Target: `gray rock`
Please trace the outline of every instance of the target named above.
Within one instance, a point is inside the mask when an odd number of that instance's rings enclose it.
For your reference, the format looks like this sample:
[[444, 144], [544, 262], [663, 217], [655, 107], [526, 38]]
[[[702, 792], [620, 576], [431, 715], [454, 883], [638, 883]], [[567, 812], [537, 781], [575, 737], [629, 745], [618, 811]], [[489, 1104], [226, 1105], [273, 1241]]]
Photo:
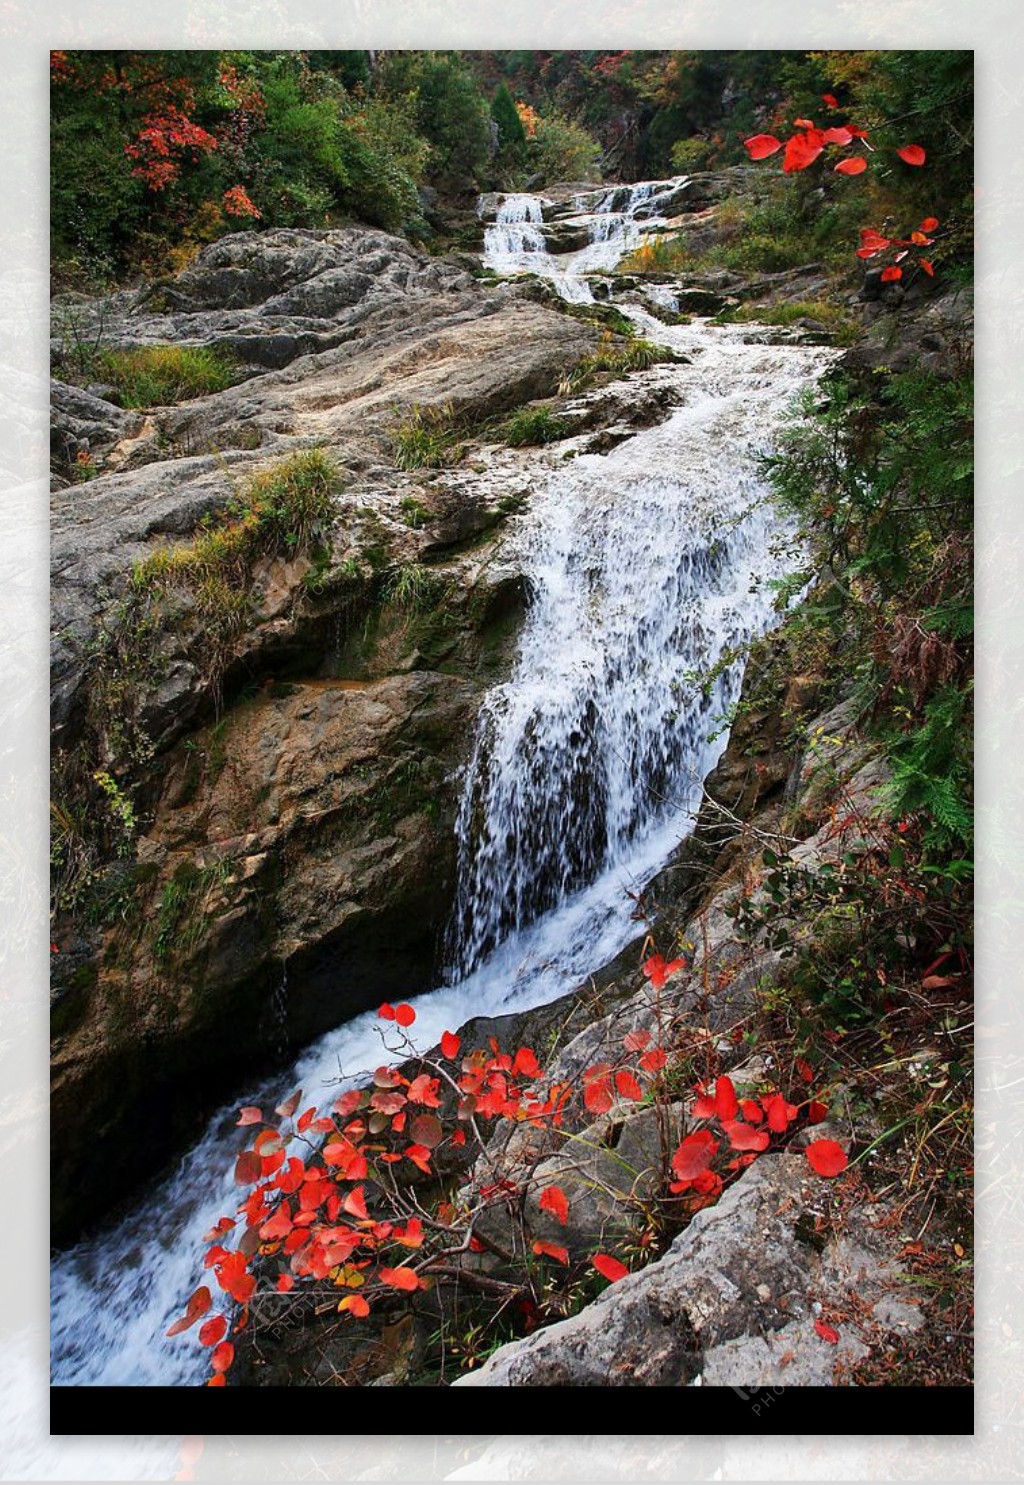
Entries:
[[[662, 1259], [615, 1283], [577, 1315], [498, 1350], [481, 1369], [457, 1380], [456, 1386], [614, 1386], [710, 1384], [756, 1388], [782, 1384], [830, 1385], [839, 1364], [859, 1361], [892, 1332], [922, 1323], [907, 1286], [901, 1293], [901, 1268], [877, 1222], [878, 1209], [851, 1208], [837, 1233], [830, 1220], [830, 1185], [815, 1175], [801, 1156], [763, 1156], [712, 1206], [700, 1211]], [[822, 1317], [840, 1334], [836, 1346], [815, 1331], [815, 1320]]]

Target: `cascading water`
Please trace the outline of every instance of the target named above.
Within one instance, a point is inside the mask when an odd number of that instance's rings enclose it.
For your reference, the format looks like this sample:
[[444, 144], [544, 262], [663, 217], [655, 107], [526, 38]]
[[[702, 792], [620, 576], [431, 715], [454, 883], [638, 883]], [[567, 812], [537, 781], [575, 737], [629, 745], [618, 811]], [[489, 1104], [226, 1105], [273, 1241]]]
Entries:
[[[471, 1017], [544, 1003], [571, 989], [636, 936], [632, 899], [687, 831], [703, 778], [726, 742], [719, 719], [737, 694], [740, 666], [726, 665], [706, 698], [691, 677], [771, 622], [770, 579], [786, 569], [777, 521], [762, 499], [755, 456], [769, 446], [790, 397], [828, 364], [827, 350], [744, 344], [749, 327], [665, 326], [635, 311], [642, 332], [685, 351], [691, 362], [651, 373], [679, 380], [683, 402], [662, 426], [641, 432], [605, 457], [582, 455], [551, 476], [534, 500], [519, 537], [523, 563], [534, 595], [513, 676], [487, 696], [467, 776], [458, 828], [461, 861], [455, 933], [457, 970], [448, 984], [418, 999], [416, 1035], [423, 1048]], [[55, 1259], [52, 1270], [52, 1368], [61, 1384], [188, 1384], [203, 1380], [206, 1359], [192, 1333], [170, 1340], [163, 1335], [200, 1279], [203, 1234], [239, 1199], [230, 1171], [240, 1141], [234, 1104], [212, 1120], [202, 1141], [114, 1226]], [[274, 1087], [250, 1090], [239, 1102], [272, 1106], [299, 1085], [309, 1102], [330, 1103], [344, 1081], [381, 1062], [380, 1021], [368, 1013], [326, 1035]]]
[[665, 224], [659, 208], [673, 198], [687, 183], [684, 175], [670, 180], [611, 187], [597, 204], [589, 217], [579, 212], [589, 231], [590, 243], [567, 256], [550, 254], [542, 227], [544, 219], [542, 200], [525, 194], [510, 194], [497, 209], [495, 222], [484, 230], [484, 264], [498, 274], [513, 275], [530, 272], [549, 279], [560, 295], [571, 303], [593, 302], [593, 295], [585, 274], [610, 270], [628, 253], [640, 245], [647, 234]]

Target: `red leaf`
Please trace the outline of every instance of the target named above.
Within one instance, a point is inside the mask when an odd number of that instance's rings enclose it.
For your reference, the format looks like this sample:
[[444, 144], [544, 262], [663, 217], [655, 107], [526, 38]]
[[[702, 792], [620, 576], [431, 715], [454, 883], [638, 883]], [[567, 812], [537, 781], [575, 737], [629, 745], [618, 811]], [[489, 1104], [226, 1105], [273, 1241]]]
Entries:
[[407, 1096], [411, 1101], [431, 1107], [438, 1107], [441, 1101], [438, 1095], [439, 1081], [426, 1073], [421, 1073], [409, 1084]]
[[740, 1100], [740, 1111], [744, 1119], [750, 1124], [758, 1124], [763, 1121], [764, 1113], [760, 1105], [753, 1099], [746, 1098]]
[[831, 108], [838, 108], [839, 104], [837, 98], [830, 93], [822, 95], [822, 101]]
[[920, 222], [920, 229], [924, 232], [933, 232], [939, 225], [939, 219], [929, 216]]
[[821, 155], [823, 148], [822, 135], [821, 131], [811, 131], [793, 136], [787, 143], [783, 163], [783, 171], [789, 173], [802, 170], [810, 166]]
[[861, 246], [857, 251], [857, 256], [864, 258], [873, 256], [889, 247], [891, 241], [880, 234], [874, 229], [860, 229]]
[[363, 1090], [352, 1089], [338, 1097], [332, 1106], [335, 1113], [344, 1118], [355, 1112], [361, 1106], [364, 1096]]
[[812, 120], [800, 118], [794, 120], [794, 128], [802, 130], [811, 131], [815, 131], [815, 125]]
[[227, 1332], [227, 1321], [225, 1316], [219, 1315], [212, 1318], [201, 1327], [198, 1333], [198, 1338], [201, 1345], [208, 1346], [213, 1346], [219, 1343]]
[[634, 1075], [627, 1069], [620, 1069], [615, 1076], [615, 1081], [619, 1094], [623, 1097], [638, 1102], [643, 1096], [643, 1090]]
[[798, 1115], [798, 1108], [788, 1103], [778, 1092], [762, 1098], [762, 1105], [767, 1116], [768, 1128], [775, 1133], [784, 1133], [790, 1124]]
[[718, 1142], [709, 1130], [702, 1130], [687, 1136], [678, 1146], [672, 1159], [672, 1170], [680, 1181], [691, 1181], [707, 1170], [718, 1147]]
[[811, 1082], [814, 1076], [812, 1067], [806, 1059], [802, 1058], [797, 1058], [795, 1064], [796, 1071], [805, 1082]]
[[707, 1119], [715, 1117], [717, 1112], [715, 1097], [704, 1090], [699, 1084], [696, 1090], [697, 1095], [691, 1112], [693, 1117], [699, 1119]]
[[276, 1282], [276, 1288], [278, 1292], [289, 1292], [294, 1288], [295, 1280], [293, 1275], [289, 1274], [280, 1274]]
[[610, 1067], [608, 1063], [598, 1063], [583, 1072], [584, 1087], [584, 1102], [587, 1110], [598, 1115], [606, 1112], [613, 1106], [614, 1098], [611, 1090]]
[[766, 134], [758, 134], [744, 140], [744, 145], [751, 160], [758, 161], [772, 155], [782, 148], [782, 142], [773, 136]]
[[225, 1386], [226, 1384], [225, 1378], [223, 1374], [218, 1373], [211, 1377], [206, 1384], [209, 1387], [214, 1387]]
[[403, 1003], [395, 1007], [394, 1018], [398, 1025], [405, 1027], [411, 1026], [416, 1018], [416, 1012], [410, 1005]]
[[822, 1339], [833, 1345], [837, 1344], [839, 1340], [839, 1334], [833, 1327], [820, 1319], [816, 1319], [814, 1323], [815, 1330]]
[[448, 1059], [454, 1059], [457, 1055], [459, 1051], [461, 1043], [459, 1037], [450, 1031], [445, 1031], [442, 1035], [440, 1043], [441, 1051], [443, 1056]]
[[764, 1150], [770, 1144], [770, 1135], [767, 1129], [756, 1129], [739, 1121], [723, 1120], [722, 1127], [728, 1138], [731, 1146], [734, 1150], [759, 1152]]
[[464, 1130], [458, 1127], [451, 1132], [450, 1143], [453, 1146], [463, 1146], [466, 1142], [466, 1135]]
[[630, 1272], [627, 1266], [609, 1255], [599, 1253], [592, 1256], [592, 1263], [599, 1273], [610, 1281], [614, 1282], [624, 1277]]
[[826, 1118], [828, 1112], [828, 1108], [823, 1102], [816, 1100], [812, 1100], [808, 1107], [808, 1122], [813, 1125], [820, 1123]]
[[543, 1190], [539, 1199], [539, 1209], [550, 1211], [562, 1225], [567, 1225], [569, 1208], [567, 1199], [561, 1188], [556, 1185], [550, 1185]]
[[926, 158], [926, 152], [920, 145], [912, 144], [897, 149], [896, 153], [907, 164], [913, 166], [923, 166]]
[[524, 1047], [516, 1051], [511, 1070], [515, 1076], [521, 1076], [531, 1079], [538, 1077], [541, 1072], [541, 1067], [532, 1048]]
[[627, 1052], [636, 1053], [644, 1051], [649, 1045], [652, 1039], [651, 1033], [647, 1029], [640, 1028], [628, 1034], [624, 1039], [624, 1047]]
[[715, 1090], [715, 1109], [717, 1117], [722, 1121], [734, 1120], [738, 1112], [738, 1103], [733, 1083], [728, 1076], [718, 1077]]
[[244, 1106], [240, 1109], [237, 1125], [240, 1126], [263, 1122], [263, 1117], [261, 1109], [255, 1106]]
[[840, 161], [835, 167], [835, 172], [850, 176], [859, 174], [867, 170], [867, 162], [863, 156], [855, 156]]
[[668, 978], [686, 965], [686, 958], [679, 958], [667, 962], [662, 955], [656, 954], [647, 959], [642, 966], [643, 973], [650, 981], [655, 990], [662, 990]]
[[401, 1266], [396, 1268], [382, 1267], [378, 1270], [378, 1278], [385, 1284], [404, 1291], [413, 1292], [424, 1286], [423, 1282], [418, 1274], [409, 1267]]
[[889, 282], [897, 280], [902, 277], [902, 268], [892, 265], [883, 269], [881, 276], [881, 282]]
[[209, 1310], [212, 1300], [209, 1288], [204, 1285], [197, 1288], [193, 1293], [187, 1303], [183, 1316], [173, 1323], [166, 1333], [168, 1337], [176, 1335], [191, 1327], [199, 1318]]
[[214, 1350], [210, 1359], [213, 1370], [218, 1373], [224, 1373], [231, 1367], [235, 1354], [233, 1345], [229, 1342], [223, 1340]]
[[282, 1202], [272, 1217], [259, 1230], [259, 1236], [265, 1241], [273, 1241], [274, 1239], [287, 1237], [294, 1226], [288, 1202]]
[[666, 1052], [660, 1048], [651, 1048], [640, 1057], [640, 1065], [645, 1071], [658, 1072], [668, 1061]]
[[422, 1144], [412, 1144], [404, 1151], [404, 1156], [426, 1174], [432, 1174], [429, 1162], [430, 1149]]
[[805, 1149], [806, 1158], [817, 1174], [827, 1178], [833, 1178], [846, 1168], [849, 1162], [846, 1154], [837, 1142], [826, 1139], [820, 1139], [807, 1145]]
[[259, 1155], [255, 1151], [246, 1150], [239, 1155], [236, 1162], [234, 1172], [235, 1183], [249, 1185], [259, 1180], [262, 1174], [262, 1162]]
[[931, 262], [922, 258], [919, 261], [920, 267], [930, 276], [934, 276], [934, 268]]
[[409, 1126], [409, 1136], [415, 1145], [423, 1146], [430, 1150], [440, 1144], [444, 1137], [444, 1133], [441, 1123], [435, 1115], [428, 1113], [424, 1113], [413, 1118]]
[[389, 1003], [384, 1003], [379, 1008], [377, 1013], [378, 1018], [392, 1021], [396, 1018], [395, 1008]]
[[568, 1265], [569, 1256], [566, 1248], [542, 1240], [538, 1240], [533, 1243], [533, 1252], [541, 1256], [548, 1256], [564, 1265]]
[[365, 1202], [364, 1190], [363, 1186], [357, 1186], [345, 1196], [343, 1203], [344, 1210], [350, 1215], [360, 1220], [368, 1220], [368, 1213]]

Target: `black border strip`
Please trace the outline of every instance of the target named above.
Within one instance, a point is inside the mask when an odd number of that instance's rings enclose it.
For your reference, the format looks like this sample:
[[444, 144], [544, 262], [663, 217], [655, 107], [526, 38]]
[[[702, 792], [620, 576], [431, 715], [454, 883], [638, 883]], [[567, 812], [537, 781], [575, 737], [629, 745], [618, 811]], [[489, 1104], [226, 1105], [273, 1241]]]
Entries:
[[[700, 1387], [614, 1388], [617, 1410], [632, 1433], [662, 1434], [669, 1421], [675, 1434], [770, 1435], [972, 1436], [974, 1432], [974, 1388], [940, 1386], [895, 1388], [822, 1387]], [[310, 1420], [300, 1403], [306, 1390], [301, 1387], [228, 1387], [52, 1387], [50, 1393], [50, 1434], [57, 1435], [165, 1434], [170, 1433], [264, 1435], [272, 1418], [276, 1435], [307, 1435]], [[446, 1427], [439, 1416], [453, 1409], [439, 1406], [438, 1388], [370, 1387], [356, 1389], [359, 1432], [394, 1434], [399, 1417], [409, 1433], [433, 1433]], [[459, 1409], [477, 1432], [503, 1434], [523, 1425], [522, 1404], [513, 1402], [508, 1387], [462, 1391]], [[543, 1388], [556, 1395], [561, 1430], [592, 1434], [597, 1400], [594, 1388]], [[287, 1427], [293, 1417], [305, 1426]]]

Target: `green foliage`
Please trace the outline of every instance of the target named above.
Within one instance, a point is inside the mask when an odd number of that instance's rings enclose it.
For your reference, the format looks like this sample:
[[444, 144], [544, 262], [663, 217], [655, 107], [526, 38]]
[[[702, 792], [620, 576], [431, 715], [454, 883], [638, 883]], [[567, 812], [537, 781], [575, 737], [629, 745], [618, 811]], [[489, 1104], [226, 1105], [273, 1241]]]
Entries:
[[438, 468], [458, 462], [465, 450], [458, 440], [457, 422], [450, 404], [443, 407], [414, 405], [410, 413], [397, 421], [394, 430], [394, 458], [399, 469]]
[[538, 118], [534, 135], [528, 142], [527, 170], [532, 183], [543, 186], [557, 181], [585, 181], [599, 178], [600, 143], [578, 122], [556, 110]]
[[97, 378], [112, 383], [120, 394], [122, 405], [130, 409], [173, 404], [224, 390], [238, 378], [238, 364], [222, 353], [207, 348], [172, 345], [156, 345], [121, 351], [111, 350], [99, 352], [95, 359], [93, 373]]
[[396, 52], [387, 52], [380, 64], [380, 85], [388, 96], [405, 95], [414, 99], [418, 132], [432, 145], [428, 172], [432, 178], [456, 190], [472, 189], [482, 176], [490, 157], [490, 119], [488, 106], [462, 56], [452, 51]]
[[644, 370], [658, 363], [675, 360], [675, 353], [667, 348], [639, 338], [618, 345], [612, 334], [606, 332], [601, 338], [595, 351], [579, 361], [558, 387], [561, 395], [570, 395], [582, 390], [601, 376], [619, 377], [636, 370]]
[[491, 104], [491, 117], [497, 127], [498, 135], [498, 153], [496, 163], [500, 174], [511, 177], [522, 164], [527, 152], [527, 135], [513, 98], [506, 84], [502, 82], [495, 92]]
[[205, 925], [205, 917], [202, 911], [204, 900], [217, 886], [223, 886], [231, 876], [232, 864], [225, 858], [203, 868], [191, 862], [180, 866], [163, 888], [153, 928], [153, 956], [159, 963], [186, 957], [199, 944]]
[[514, 447], [541, 445], [556, 441], [566, 436], [571, 430], [570, 421], [560, 417], [548, 408], [523, 408], [513, 414], [504, 425], [502, 435], [507, 444]]
[[410, 562], [393, 569], [386, 578], [382, 592], [382, 601], [412, 614], [428, 609], [436, 600], [439, 592], [439, 581], [436, 575], [420, 563]]

